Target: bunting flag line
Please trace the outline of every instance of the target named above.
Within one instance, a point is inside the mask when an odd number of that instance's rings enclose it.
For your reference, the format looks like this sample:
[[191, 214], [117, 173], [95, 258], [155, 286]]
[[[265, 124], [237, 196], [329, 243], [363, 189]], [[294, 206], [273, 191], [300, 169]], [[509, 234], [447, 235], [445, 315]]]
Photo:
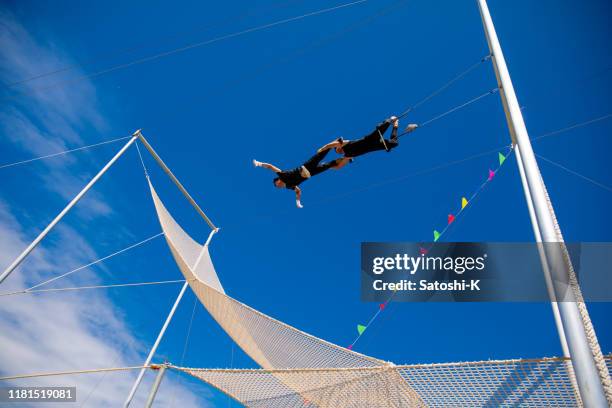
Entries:
[[[514, 145], [511, 145], [509, 151], [506, 155], [498, 153], [499, 166], [494, 171], [490, 169], [488, 171], [488, 177], [472, 195], [469, 199], [465, 197], [461, 197], [461, 207], [456, 214], [448, 214], [448, 224], [440, 231], [434, 229], [433, 232], [434, 242], [437, 242], [447, 231], [452, 223], [462, 214], [469, 203], [475, 199], [489, 182], [491, 182], [497, 172], [514, 149]], [[352, 350], [354, 346], [366, 330], [377, 318], [380, 313], [385, 310], [388, 303], [390, 303], [396, 292], [395, 290], [384, 303], [380, 303], [378, 309], [366, 325], [358, 324], [357, 327], [358, 335], [352, 343], [346, 349]], [[419, 246], [419, 254], [423, 256], [427, 254], [430, 248]]]

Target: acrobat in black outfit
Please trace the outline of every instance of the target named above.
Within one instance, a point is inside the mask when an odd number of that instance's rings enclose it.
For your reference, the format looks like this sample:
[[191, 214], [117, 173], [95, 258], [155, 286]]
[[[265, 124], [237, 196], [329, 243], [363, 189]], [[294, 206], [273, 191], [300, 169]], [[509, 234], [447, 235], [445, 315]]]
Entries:
[[[399, 125], [398, 117], [392, 116], [376, 126], [375, 130], [360, 139], [350, 141], [340, 138], [323, 146], [320, 150], [335, 148], [337, 153], [342, 154], [347, 158], [354, 158], [372, 152], [382, 150], [390, 151], [399, 145], [399, 139], [397, 132]], [[404, 134], [414, 131], [419, 126], [415, 124], [408, 125]], [[391, 136], [388, 140], [384, 138], [384, 134], [391, 125], [393, 124]]]
[[345, 157], [326, 162], [322, 162], [332, 148], [330, 147], [323, 147], [312, 157], [300, 166], [293, 169], [284, 171], [274, 165], [253, 160], [253, 164], [257, 167], [262, 167], [273, 171], [278, 175], [273, 180], [274, 185], [278, 188], [287, 188], [295, 191], [296, 197], [296, 204], [298, 208], [302, 208], [301, 199], [301, 190], [298, 186], [306, 180], [331, 168], [338, 169], [344, 166], [351, 159]]

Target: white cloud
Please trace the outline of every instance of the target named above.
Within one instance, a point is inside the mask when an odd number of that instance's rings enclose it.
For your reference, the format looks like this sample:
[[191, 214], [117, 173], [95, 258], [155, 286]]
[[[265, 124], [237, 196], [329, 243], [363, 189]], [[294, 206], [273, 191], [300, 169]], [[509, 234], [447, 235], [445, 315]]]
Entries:
[[[11, 87], [7, 97], [8, 104], [4, 103], [0, 108], [0, 131], [4, 139], [25, 153], [23, 157], [16, 157], [15, 161], [32, 157], [54, 153], [85, 144], [89, 141], [98, 141], [109, 137], [104, 135], [108, 127], [98, 107], [96, 92], [92, 83], [86, 79], [59, 86], [54, 86], [61, 78], [53, 77], [30, 81]], [[0, 76], [4, 83], [10, 84], [17, 81], [73, 64], [71, 60], [55, 47], [39, 42], [9, 14], [0, 11]], [[84, 172], [82, 167], [77, 169], [75, 160], [68, 155], [60, 158], [43, 162], [48, 171], [40, 175], [40, 183], [51, 192], [57, 193], [65, 200], [72, 197], [91, 177], [94, 169]], [[92, 216], [109, 216], [113, 210], [105, 203], [100, 194], [92, 191], [79, 210]], [[83, 75], [79, 70], [70, 70], [71, 75]]]
[[[71, 370], [135, 365], [144, 360], [146, 348], [133, 337], [122, 318], [122, 313], [100, 292], [78, 292], [0, 297], [0, 372], [7, 374]], [[65, 265], [96, 257], [95, 253], [77, 232], [68, 227], [59, 229], [58, 245], [66, 250], [60, 252], [44, 247], [37, 248], [33, 260], [10, 277], [10, 287], [2, 285], [3, 291], [24, 287], [66, 269]], [[87, 401], [88, 406], [117, 406], [127, 394], [136, 372], [113, 374], [101, 374], [14, 381], [14, 385], [74, 385], [78, 389], [79, 401], [95, 389]], [[0, 261], [4, 266], [26, 243], [23, 232], [8, 210], [8, 206], [0, 201]], [[180, 397], [180, 406], [203, 406], [207, 403], [169, 376], [163, 384], [164, 392], [159, 394], [159, 405], [168, 404], [173, 392]], [[91, 272], [72, 275], [70, 284], [96, 283], [96, 276]], [[147, 392], [141, 391], [134, 406], [142, 406]], [[150, 375], [140, 390], [148, 390], [152, 379]]]
[[[123, 318], [123, 314], [102, 291], [82, 291], [0, 297], [0, 371], [3, 375], [22, 373], [136, 365], [143, 361], [149, 346], [142, 344], [132, 334]], [[73, 86], [41, 89], [36, 81], [22, 86], [26, 95], [10, 99], [11, 103], [0, 106], [0, 134], [9, 142], [31, 156], [47, 154], [85, 143], [84, 132], [102, 132], [107, 127], [96, 103], [96, 92], [92, 83], [84, 80]], [[0, 77], [8, 83], [72, 63], [54, 44], [40, 42], [9, 14], [0, 11]], [[21, 268], [1, 285], [1, 292], [24, 288], [67, 270], [67, 265], [79, 265], [100, 257], [79, 232], [63, 223], [55, 229], [53, 243], [46, 242], [35, 250]], [[119, 406], [129, 390], [137, 372], [72, 376], [14, 381], [19, 385], [77, 385], [78, 407], [90, 393], [87, 406]], [[46, 171], [40, 177], [49, 195], [56, 195], [65, 200], [73, 196], [91, 175], [76, 171], [76, 162], [67, 156], [60, 160], [52, 160], [44, 164]], [[24, 230], [9, 202], [0, 199], [0, 269], [6, 266], [28, 244], [31, 234]], [[206, 397], [197, 395], [168, 375], [158, 399], [159, 405], [167, 405], [173, 393], [180, 397], [180, 406], [207, 406]], [[75, 213], [85, 221], [93, 217], [112, 215], [112, 208], [94, 191], [85, 202], [88, 211]], [[101, 280], [91, 271], [85, 270], [66, 278], [66, 285], [95, 284]], [[146, 391], [138, 393], [134, 406], [143, 406]], [[152, 376], [148, 375], [140, 390], [149, 389]]]

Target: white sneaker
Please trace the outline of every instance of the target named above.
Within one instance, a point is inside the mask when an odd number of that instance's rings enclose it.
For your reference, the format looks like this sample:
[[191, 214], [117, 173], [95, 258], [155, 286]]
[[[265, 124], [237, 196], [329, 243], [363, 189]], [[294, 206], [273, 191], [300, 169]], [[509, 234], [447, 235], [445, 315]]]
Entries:
[[254, 166], [256, 167], [260, 167], [262, 164], [262, 163], [254, 159], [253, 158], [253, 162], [252, 160]]

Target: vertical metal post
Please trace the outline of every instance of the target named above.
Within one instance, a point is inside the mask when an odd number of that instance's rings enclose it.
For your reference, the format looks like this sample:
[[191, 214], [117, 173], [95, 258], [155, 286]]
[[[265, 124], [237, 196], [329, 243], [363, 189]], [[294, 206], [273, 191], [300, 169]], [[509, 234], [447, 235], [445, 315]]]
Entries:
[[146, 369], [149, 365], [166, 331], [186, 290], [188, 286], [188, 282], [185, 282], [168, 316], [162, 328], [159, 333], [157, 338], [152, 348], [151, 349], [147, 358], [143, 365], [145, 367], [141, 369], [137, 378], [131, 389], [129, 394], [124, 403], [124, 408], [128, 408], [136, 392], [138, 387], [142, 380], [144, 376]]
[[76, 204], [91, 188], [101, 177], [123, 154], [135, 141], [140, 133], [140, 131], [136, 131], [130, 139], [121, 149], [91, 180], [46, 227], [18, 257], [4, 270], [0, 276], [0, 284], [4, 281], [22, 262], [30, 253], [46, 236], [55, 226]]
[[[500, 94], [513, 142], [517, 144], [520, 150], [522, 164], [538, 227], [542, 239], [544, 243], [560, 241], [556, 233], [553, 216], [548, 206], [544, 185], [530, 141], [509, 73], [487, 4], [485, 0], [477, 0], [481, 15], [486, 36], [492, 57], [492, 61], [500, 90]], [[577, 305], [574, 301], [564, 301], [557, 303], [563, 327], [582, 400], [586, 407], [607, 407], [608, 405]], [[560, 259], [560, 251], [555, 251], [552, 246], [553, 250], [546, 250], [546, 259], [553, 281], [567, 281], [569, 270], [567, 264]], [[569, 289], [570, 300], [573, 295]]]
[[[544, 250], [543, 245], [538, 245], [538, 251], [544, 274], [547, 288], [551, 302], [552, 311], [559, 338], [563, 356], [567, 358], [571, 358], [566, 336], [561, 317], [558, 304], [555, 293], [554, 286]], [[517, 144], [514, 148], [521, 180], [525, 195], [526, 201], [536, 243], [542, 243], [542, 238], [537, 225], [537, 220], [525, 174], [520, 149]], [[566, 364], [572, 386], [577, 396], [579, 396], [579, 390], [574, 371], [571, 361], [567, 361]]]
[[[544, 272], [547, 287], [551, 301], [551, 305], [564, 357], [570, 357], [568, 346], [559, 311], [558, 304], [555, 299], [553, 283], [550, 274], [546, 260], [546, 256], [541, 246], [538, 246], [540, 257]], [[534, 235], [536, 243], [542, 243], [542, 238], [537, 225], [537, 220], [523, 166], [521, 154], [519, 146], [515, 146], [515, 153], [516, 157], [522, 184], [524, 191]]]
[[155, 399], [157, 393], [160, 385], [163, 379], [165, 372], [167, 368], [167, 364], [163, 364], [157, 367], [158, 372], [147, 400], [145, 404], [145, 408], [151, 408]]

